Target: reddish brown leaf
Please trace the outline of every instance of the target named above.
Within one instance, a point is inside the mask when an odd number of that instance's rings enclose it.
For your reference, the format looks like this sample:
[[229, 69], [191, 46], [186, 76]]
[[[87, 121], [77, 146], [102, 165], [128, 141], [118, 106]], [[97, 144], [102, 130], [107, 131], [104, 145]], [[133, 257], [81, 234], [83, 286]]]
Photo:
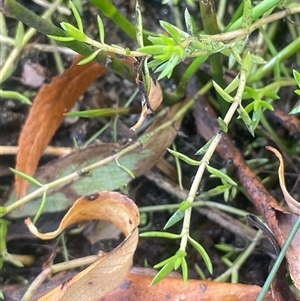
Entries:
[[[75, 60], [73, 65], [69, 70], [65, 71], [63, 75], [54, 79], [51, 84], [41, 88], [34, 102], [21, 134], [19, 141], [19, 152], [18, 152], [16, 169], [28, 175], [33, 176], [35, 172], [39, 160], [42, 153], [65, 117], [64, 114], [71, 109], [78, 99], [81, 94], [83, 94], [93, 81], [100, 76], [106, 74], [109, 70], [94, 62], [81, 66], [76, 65], [83, 58], [79, 55]], [[29, 187], [29, 183], [17, 175], [15, 187], [18, 198], [23, 197], [27, 192]]]
[[[111, 292], [99, 301], [158, 301], [181, 300], [204, 301], [210, 301], [214, 300], [219, 301], [255, 301], [261, 289], [260, 287], [253, 285], [236, 284], [190, 279], [185, 286], [181, 277], [168, 277], [159, 282], [159, 283], [152, 286], [150, 284], [153, 279], [153, 275], [142, 275], [130, 273], [120, 287]], [[264, 301], [274, 301], [269, 291], [265, 296]]]

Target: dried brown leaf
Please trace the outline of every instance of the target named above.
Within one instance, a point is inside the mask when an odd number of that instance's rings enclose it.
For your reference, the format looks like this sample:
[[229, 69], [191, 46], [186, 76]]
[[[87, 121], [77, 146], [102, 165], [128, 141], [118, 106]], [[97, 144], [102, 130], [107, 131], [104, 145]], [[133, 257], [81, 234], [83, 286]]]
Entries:
[[[296, 222], [297, 218], [300, 214], [300, 203], [293, 198], [289, 193], [286, 188], [284, 174], [284, 165], [282, 156], [279, 151], [272, 147], [268, 146], [266, 148], [274, 153], [280, 162], [278, 171], [280, 186], [287, 204], [290, 209], [294, 214], [277, 214], [278, 223], [282, 233], [283, 239], [285, 241], [289, 235], [292, 229]], [[296, 287], [300, 290], [300, 231], [298, 231], [289, 248], [286, 255], [287, 260], [289, 264], [289, 269], [291, 277]]]
[[[288, 263], [288, 267], [292, 281], [297, 288], [300, 289], [300, 231], [299, 228], [286, 253], [286, 258]], [[277, 215], [278, 225], [281, 230], [283, 239], [285, 242], [295, 224], [298, 217], [294, 214], [286, 214], [278, 212]]]
[[[55, 78], [51, 84], [41, 88], [34, 102], [19, 139], [19, 151], [17, 157], [17, 162], [16, 169], [28, 175], [33, 176], [41, 156], [47, 145], [62, 122], [65, 118], [64, 114], [71, 109], [78, 99], [81, 94], [83, 94], [93, 81], [100, 76], [107, 73], [108, 69], [94, 62], [81, 66], [76, 65], [83, 57], [77, 56], [72, 67], [59, 77]], [[27, 192], [30, 185], [27, 181], [16, 175], [15, 187], [18, 198], [23, 197]]]
[[47, 233], [40, 233], [28, 217], [25, 222], [33, 234], [42, 239], [51, 239], [57, 236], [67, 227], [72, 224], [82, 221], [97, 219], [105, 220], [110, 222], [117, 226], [126, 236], [125, 240], [117, 247], [112, 251], [101, 257], [87, 268], [73, 277], [66, 283], [60, 285], [40, 299], [41, 301], [60, 300], [97, 300], [105, 295], [110, 291], [119, 286], [125, 278], [132, 264], [133, 256], [138, 240], [138, 236], [139, 214], [138, 209], [134, 202], [125, 196], [115, 192], [104, 191], [87, 196], [84, 196], [77, 200], [67, 213], [62, 220], [60, 225], [57, 230]]
[[[183, 282], [181, 277], [167, 277], [153, 286], [149, 286], [153, 279], [153, 275], [143, 275], [130, 273], [120, 287], [111, 292], [106, 296], [100, 299], [99, 301], [152, 301], [187, 300], [200, 301], [210, 301], [214, 300], [231, 301], [255, 301], [261, 289], [259, 286], [242, 284], [224, 283], [191, 279], [185, 285]], [[263, 300], [266, 301], [274, 301], [269, 291]]]
[[[158, 81], [154, 82], [151, 78], [151, 86], [150, 91], [148, 96], [149, 100], [149, 104], [154, 112], [160, 105], [162, 101], [163, 97], [163, 95], [161, 87]], [[142, 124], [146, 116], [152, 113], [153, 113], [148, 107], [148, 103], [145, 103], [142, 108], [142, 109], [139, 120], [138, 121], [134, 126], [129, 129], [133, 131], [134, 131], [139, 128]]]
[[300, 215], [300, 203], [292, 197], [289, 193], [286, 188], [284, 174], [284, 166], [283, 159], [279, 151], [272, 147], [268, 146], [266, 148], [274, 153], [279, 160], [280, 161], [280, 165], [278, 171], [280, 186], [282, 191], [284, 195], [285, 200], [291, 211], [292, 212], [298, 215]]

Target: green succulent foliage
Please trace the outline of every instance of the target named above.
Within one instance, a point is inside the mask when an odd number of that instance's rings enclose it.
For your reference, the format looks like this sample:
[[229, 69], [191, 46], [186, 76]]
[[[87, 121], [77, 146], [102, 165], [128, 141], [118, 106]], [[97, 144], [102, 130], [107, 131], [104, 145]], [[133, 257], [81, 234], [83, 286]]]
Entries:
[[[300, 88], [300, 73], [295, 70], [293, 70], [293, 74], [299, 88]], [[295, 114], [300, 113], [300, 105], [297, 105], [297, 106], [293, 108], [293, 110], [289, 113], [291, 114]], [[296, 89], [294, 92], [298, 95], [300, 95], [300, 89]]]
[[172, 270], [177, 270], [181, 265], [182, 269], [182, 272], [184, 283], [186, 283], [188, 279], [188, 267], [185, 258], [187, 254], [186, 252], [182, 250], [178, 250], [174, 256], [172, 256], [165, 260], [155, 265], [154, 268], [162, 268], [156, 275], [152, 281], [151, 283], [152, 285], [157, 283], [168, 275]]
[[171, 216], [167, 222], [164, 227], [164, 229], [168, 229], [169, 228], [178, 222], [183, 218], [185, 213], [183, 212], [186, 210], [182, 210], [182, 207], [179, 208], [179, 209], [175, 211], [175, 213]]
[[187, 156], [179, 152], [169, 149], [167, 149], [172, 155], [191, 165], [195, 166], [199, 166], [201, 162], [201, 161], [194, 160]]
[[24, 27], [22, 22], [18, 22], [18, 23], [16, 31], [15, 40], [15, 45], [17, 48], [21, 47], [23, 42], [24, 36]]
[[[164, 21], [161, 21], [161, 25], [164, 27], [171, 37], [160, 34], [157, 36], [152, 36], [148, 38], [152, 43], [153, 45], [142, 47], [137, 50], [146, 54], [153, 55], [153, 60], [148, 64], [149, 68], [157, 69], [154, 72], [161, 72], [160, 77], [159, 75], [158, 80], [167, 76], [169, 78], [171, 77], [174, 67], [178, 64], [185, 59], [185, 52], [184, 48], [181, 44], [181, 40], [186, 39], [187, 35], [178, 28]], [[183, 33], [186, 35], [183, 38], [181, 35]]]
[[251, 111], [252, 113], [252, 125], [253, 129], [255, 129], [259, 123], [261, 118], [261, 114], [267, 109], [273, 111], [274, 109], [271, 103], [274, 100], [279, 98], [276, 92], [262, 88], [263, 89], [254, 89], [251, 87], [247, 87], [246, 85], [245, 90], [245, 91], [243, 95], [243, 99], [247, 99], [251, 98], [254, 100], [245, 107], [245, 111], [249, 114]]
[[171, 78], [174, 67], [190, 56], [204, 55], [216, 53], [222, 51], [227, 46], [222, 42], [212, 40], [204, 36], [202, 37], [195, 37], [194, 34], [193, 23], [189, 12], [186, 10], [184, 15], [187, 32], [184, 31], [166, 21], [160, 21], [161, 27], [170, 35], [160, 34], [156, 36], [149, 36], [148, 38], [152, 44], [152, 45], [141, 47], [137, 51], [147, 54], [152, 55], [153, 60], [148, 64], [149, 68], [155, 69], [155, 72], [161, 72], [157, 80], [159, 80], [165, 77]]

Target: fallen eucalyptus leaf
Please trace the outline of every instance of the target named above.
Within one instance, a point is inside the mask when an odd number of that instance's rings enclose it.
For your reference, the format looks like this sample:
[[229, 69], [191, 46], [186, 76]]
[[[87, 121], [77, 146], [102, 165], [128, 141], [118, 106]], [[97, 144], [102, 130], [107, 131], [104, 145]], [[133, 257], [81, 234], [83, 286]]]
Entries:
[[[108, 69], [94, 62], [81, 66], [76, 65], [83, 57], [77, 56], [72, 67], [64, 72], [60, 77], [55, 78], [51, 84], [41, 88], [35, 100], [20, 136], [19, 143], [19, 151], [17, 157], [17, 161], [16, 170], [20, 171], [30, 176], [33, 176], [39, 161], [40, 157], [51, 139], [65, 117], [64, 114], [71, 109], [78, 99], [96, 78], [107, 73]], [[18, 198], [25, 196], [30, 185], [27, 181], [17, 175], [15, 178], [15, 187]]]
[[40, 301], [60, 300], [84, 300], [95, 301], [104, 296], [121, 284], [129, 272], [133, 259], [133, 255], [137, 245], [138, 239], [139, 211], [137, 207], [133, 201], [120, 193], [107, 191], [101, 192], [85, 196], [78, 199], [66, 214], [62, 220], [60, 225], [55, 231], [47, 233], [40, 233], [28, 217], [25, 222], [33, 234], [42, 239], [52, 239], [59, 235], [64, 229], [73, 224], [82, 221], [97, 219], [109, 221], [119, 228], [123, 232], [126, 237], [120, 245], [110, 252], [102, 256], [95, 262], [85, 269], [41, 298]]

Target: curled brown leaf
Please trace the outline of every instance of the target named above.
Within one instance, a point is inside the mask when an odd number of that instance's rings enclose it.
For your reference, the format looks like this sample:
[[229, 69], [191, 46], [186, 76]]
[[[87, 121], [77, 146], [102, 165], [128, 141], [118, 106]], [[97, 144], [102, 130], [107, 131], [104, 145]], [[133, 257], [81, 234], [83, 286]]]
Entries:
[[[163, 97], [162, 90], [160, 85], [158, 81], [154, 82], [152, 78], [151, 80], [151, 86], [150, 91], [148, 96], [149, 100], [149, 104], [146, 103], [143, 105], [139, 120], [138, 121], [134, 126], [129, 129], [133, 131], [134, 131], [139, 128], [142, 124], [146, 116], [152, 113], [159, 107], [162, 101]], [[152, 110], [147, 106], [150, 105], [152, 109]]]
[[284, 196], [285, 200], [291, 211], [292, 212], [298, 215], [300, 215], [300, 203], [292, 197], [289, 193], [286, 188], [284, 174], [284, 165], [282, 156], [279, 151], [274, 148], [270, 146], [266, 146], [266, 148], [274, 153], [278, 159], [279, 159], [280, 163], [278, 171], [280, 186]]
[[138, 240], [139, 211], [137, 207], [133, 201], [125, 196], [115, 192], [103, 191], [101, 192], [79, 198], [65, 215], [56, 231], [45, 233], [40, 233], [28, 217], [25, 222], [33, 234], [42, 239], [51, 239], [57, 236], [67, 227], [72, 224], [82, 221], [97, 219], [105, 220], [110, 222], [117, 226], [124, 234], [126, 238], [120, 245], [110, 252], [102, 256], [98, 260], [82, 271], [38, 300], [46, 301], [55, 300], [86, 300], [95, 301], [104, 296], [110, 291], [119, 286], [125, 278], [132, 264], [133, 256]]

